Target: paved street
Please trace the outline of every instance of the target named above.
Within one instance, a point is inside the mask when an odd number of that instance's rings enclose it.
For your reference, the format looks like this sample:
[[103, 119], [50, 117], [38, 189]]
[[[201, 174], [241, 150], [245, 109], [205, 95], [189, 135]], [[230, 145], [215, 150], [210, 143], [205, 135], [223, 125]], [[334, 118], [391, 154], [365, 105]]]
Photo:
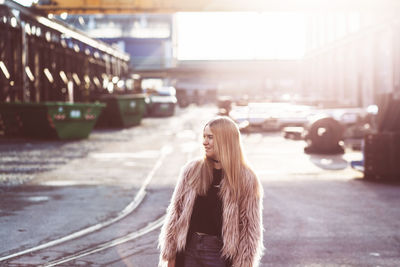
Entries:
[[[168, 118], [144, 118], [141, 126], [119, 130], [95, 130], [87, 140], [67, 142], [54, 141], [0, 140], [0, 195], [0, 266], [130, 266], [145, 267], [157, 266], [158, 257], [157, 240], [161, 224], [181, 166], [190, 159], [201, 155], [202, 127], [207, 120], [215, 115], [217, 110], [213, 106], [191, 107], [179, 110], [176, 116]], [[284, 139], [280, 133], [243, 133], [243, 143], [249, 160], [262, 182], [264, 189], [264, 243], [266, 249], [261, 266], [400, 266], [400, 185], [366, 181], [361, 178], [362, 174], [349, 168], [349, 161], [361, 159], [361, 153], [347, 148], [345, 155], [328, 156], [303, 154], [304, 142]]]

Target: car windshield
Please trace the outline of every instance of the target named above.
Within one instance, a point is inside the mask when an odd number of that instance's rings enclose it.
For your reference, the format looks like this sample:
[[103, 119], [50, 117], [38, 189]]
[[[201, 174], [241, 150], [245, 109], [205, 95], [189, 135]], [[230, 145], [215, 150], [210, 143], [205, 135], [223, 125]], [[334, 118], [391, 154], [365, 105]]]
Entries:
[[162, 87], [156, 90], [156, 94], [160, 96], [175, 96], [176, 92], [175, 88], [173, 87]]

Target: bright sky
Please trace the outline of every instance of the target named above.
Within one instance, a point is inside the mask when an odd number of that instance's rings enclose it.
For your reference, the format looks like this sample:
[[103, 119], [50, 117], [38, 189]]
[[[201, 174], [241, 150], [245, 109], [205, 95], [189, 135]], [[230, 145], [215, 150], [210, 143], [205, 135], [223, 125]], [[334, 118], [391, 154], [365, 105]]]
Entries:
[[27, 6], [31, 6], [34, 1], [35, 3], [35, 0], [13, 0], [16, 2], [20, 3], [22, 5]]
[[[199, 12], [197, 13], [191, 12], [176, 13], [177, 20], [178, 54], [178, 60], [229, 60], [234, 59], [238, 60], [259, 59], [298, 59], [303, 57], [305, 48], [305, 18], [303, 14], [295, 13], [271, 12], [209, 12]], [[21, 4], [30, 5], [34, 0], [15, 0]]]
[[177, 13], [178, 57], [179, 60], [248, 59], [296, 59], [300, 58], [304, 55], [305, 43], [305, 20], [304, 15], [297, 13], [285, 13], [271, 12], [263, 13], [249, 12], [239, 13], [235, 12], [225, 13], [214, 12], [212, 13]]

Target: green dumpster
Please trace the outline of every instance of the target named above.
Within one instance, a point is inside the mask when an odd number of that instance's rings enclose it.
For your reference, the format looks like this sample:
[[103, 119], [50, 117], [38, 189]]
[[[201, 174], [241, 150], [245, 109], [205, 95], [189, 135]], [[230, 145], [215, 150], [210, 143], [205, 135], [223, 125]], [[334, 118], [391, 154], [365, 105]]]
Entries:
[[7, 103], [0, 103], [0, 119], [2, 131], [3, 131], [5, 136], [13, 137], [22, 135], [21, 134], [22, 122], [20, 116], [20, 115], [16, 109], [12, 106]]
[[105, 95], [101, 96], [98, 100], [107, 104], [98, 121], [95, 127], [128, 127], [132, 126], [139, 125], [142, 119], [145, 109], [145, 95], [141, 94], [131, 94], [127, 95]]
[[77, 103], [55, 102], [43, 102], [41, 103], [0, 103], [0, 110], [11, 110], [17, 114], [20, 119], [21, 123], [20, 131], [23, 136], [36, 138], [65, 139], [80, 139], [88, 137], [98, 118], [101, 111], [105, 106], [103, 103]]

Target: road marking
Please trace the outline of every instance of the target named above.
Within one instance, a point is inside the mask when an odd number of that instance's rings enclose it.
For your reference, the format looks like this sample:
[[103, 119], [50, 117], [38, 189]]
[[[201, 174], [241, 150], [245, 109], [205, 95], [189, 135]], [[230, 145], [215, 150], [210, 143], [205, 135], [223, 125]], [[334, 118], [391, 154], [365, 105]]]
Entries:
[[91, 153], [90, 152], [89, 157], [99, 159], [109, 160], [112, 159], [129, 159], [127, 158], [148, 159], [157, 158], [159, 151], [157, 150], [146, 150], [148, 151], [144, 151], [132, 153]]
[[121, 244], [126, 242], [131, 241], [144, 235], [162, 226], [162, 225], [166, 216], [167, 215], [163, 215], [163, 216], [156, 220], [150, 223], [144, 227], [123, 237], [118, 238], [105, 243], [99, 245], [94, 248], [87, 249], [80, 252], [48, 263], [44, 265], [39, 265], [42, 267], [49, 267], [54, 266], [68, 262], [95, 253], [102, 251]]
[[161, 166], [166, 156], [172, 152], [172, 147], [169, 145], [165, 145], [161, 150], [161, 155], [152, 169], [147, 176], [141, 187], [138, 192], [135, 196], [132, 202], [129, 203], [115, 218], [101, 222], [97, 224], [73, 233], [55, 240], [42, 244], [38, 246], [17, 252], [6, 256], [0, 257], [0, 262], [17, 257], [30, 253], [34, 252], [66, 242], [83, 236], [89, 234], [114, 223], [120, 220], [128, 215], [136, 209], [142, 201], [146, 193], [146, 188], [152, 179], [155, 173]]

